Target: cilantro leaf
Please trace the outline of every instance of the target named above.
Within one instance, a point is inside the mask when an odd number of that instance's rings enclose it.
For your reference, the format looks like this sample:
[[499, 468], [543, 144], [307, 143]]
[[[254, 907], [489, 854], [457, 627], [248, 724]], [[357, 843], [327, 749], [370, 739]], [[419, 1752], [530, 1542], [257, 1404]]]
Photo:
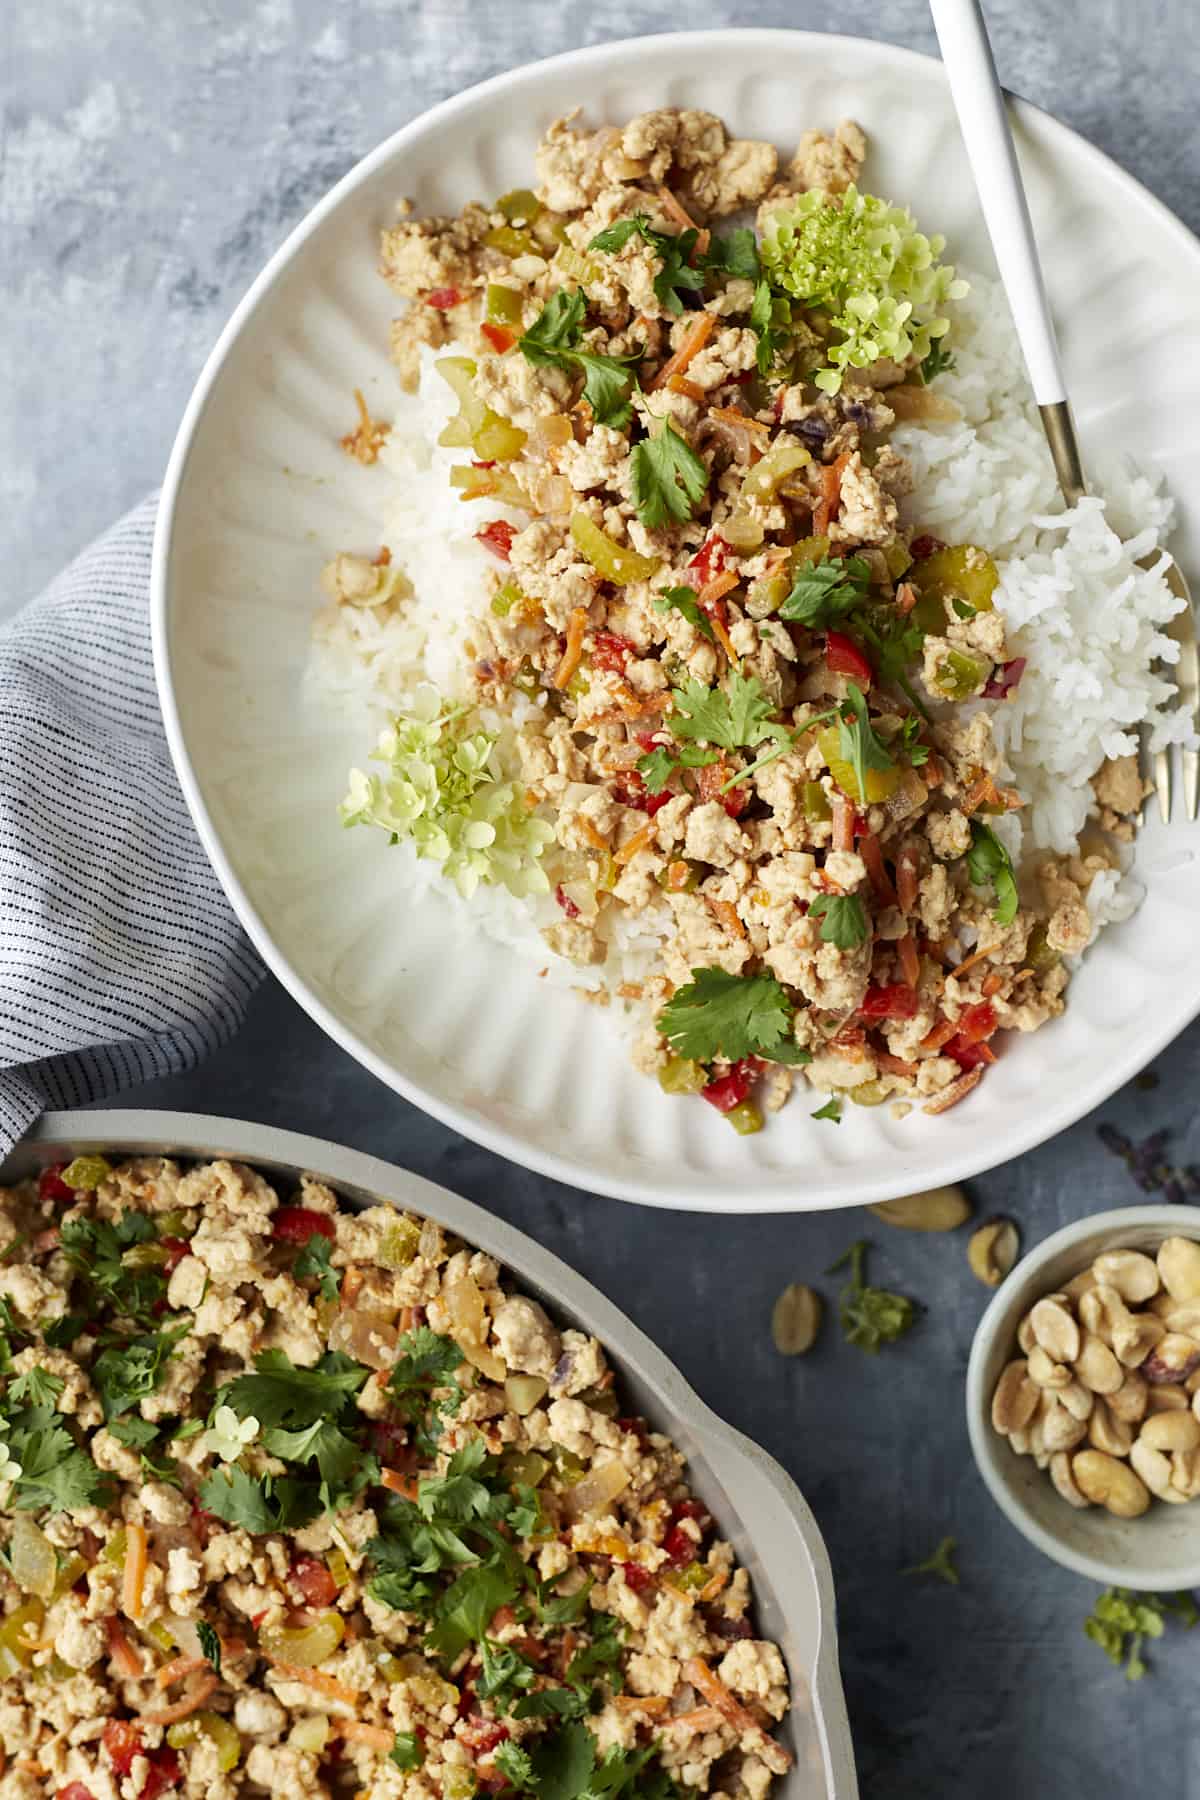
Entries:
[[641, 522], [651, 528], [661, 527], [670, 519], [680, 523], [689, 520], [705, 492], [708, 482], [708, 467], [667, 418], [655, 436], [646, 438], [634, 446], [630, 464], [631, 496]]
[[5, 1420], [7, 1447], [22, 1469], [9, 1504], [19, 1510], [73, 1511], [92, 1504], [105, 1504], [112, 1487], [84, 1450], [80, 1448], [58, 1414], [47, 1405], [28, 1406]]
[[500, 1744], [493, 1756], [494, 1763], [512, 1786], [520, 1791], [532, 1785], [533, 1771], [529, 1753], [518, 1744], [510, 1740]]
[[433, 1611], [433, 1624], [424, 1642], [428, 1648], [451, 1664], [469, 1646], [482, 1638], [490, 1621], [497, 1610], [515, 1600], [523, 1584], [524, 1568], [516, 1552], [463, 1570], [436, 1602]]
[[954, 355], [942, 349], [942, 339], [934, 339], [928, 352], [919, 366], [922, 382], [927, 385], [940, 374], [955, 369], [956, 363]]
[[155, 1422], [143, 1419], [139, 1416], [113, 1418], [105, 1427], [116, 1440], [127, 1447], [142, 1449], [154, 1442], [157, 1437], [159, 1428]]
[[825, 626], [842, 617], [860, 603], [869, 589], [871, 574], [870, 565], [861, 556], [842, 559], [824, 559], [797, 569], [792, 589], [779, 607], [779, 616], [786, 620], [803, 624], [811, 629]]
[[253, 1477], [236, 1464], [215, 1471], [199, 1486], [200, 1505], [216, 1516], [255, 1535], [296, 1527], [308, 1523], [322, 1511], [322, 1499], [318, 1484], [285, 1477]]
[[944, 1537], [927, 1559], [900, 1572], [905, 1575], [918, 1575], [929, 1574], [949, 1585], [959, 1586], [960, 1578], [953, 1559], [957, 1541], [954, 1537]]
[[555, 365], [564, 352], [574, 347], [582, 328], [587, 306], [586, 296], [580, 289], [569, 292], [561, 289], [552, 295], [538, 317], [518, 341], [518, 346], [528, 361], [537, 366]]
[[485, 1479], [497, 1469], [497, 1460], [489, 1456], [482, 1437], [473, 1437], [452, 1455], [443, 1476], [422, 1478], [418, 1485], [418, 1510], [427, 1521], [441, 1517], [462, 1524], [473, 1518], [487, 1518], [493, 1510], [494, 1494]]
[[565, 1671], [565, 1680], [579, 1695], [591, 1699], [597, 1680], [604, 1678], [613, 1692], [619, 1692], [624, 1684], [619, 1673], [624, 1644], [624, 1635], [618, 1620], [608, 1612], [593, 1612], [588, 1622], [591, 1641], [575, 1652]]
[[480, 1698], [493, 1700], [498, 1712], [503, 1713], [517, 1699], [520, 1692], [532, 1686], [535, 1676], [535, 1667], [510, 1645], [497, 1642], [484, 1635], [479, 1646], [481, 1673], [475, 1682], [475, 1692]]
[[535, 1589], [534, 1606], [539, 1622], [552, 1627], [576, 1623], [582, 1619], [587, 1609], [587, 1600], [594, 1583], [594, 1577], [589, 1576], [583, 1584], [572, 1593], [561, 1595], [553, 1591], [553, 1579]]
[[186, 1321], [161, 1332], [120, 1340], [101, 1351], [92, 1368], [92, 1380], [99, 1394], [108, 1421], [136, 1407], [140, 1401], [156, 1391], [165, 1366], [180, 1339], [190, 1331], [190, 1323]]
[[1141, 1654], [1141, 1645], [1145, 1637], [1157, 1639], [1163, 1636], [1167, 1614], [1177, 1617], [1185, 1629], [1194, 1628], [1198, 1617], [1195, 1603], [1190, 1594], [1144, 1594], [1123, 1588], [1108, 1588], [1097, 1600], [1092, 1614], [1084, 1623], [1084, 1634], [1102, 1649], [1114, 1666], [1125, 1664], [1126, 1678], [1131, 1681], [1140, 1680], [1148, 1670]]
[[680, 767], [692, 768], [706, 766], [718, 760], [716, 752], [703, 750], [698, 745], [685, 743], [673, 752], [661, 746], [639, 758], [636, 765], [649, 793], [656, 795], [664, 791], [672, 777]]
[[734, 976], [717, 967], [693, 969], [691, 983], [679, 989], [658, 1015], [658, 1029], [680, 1057], [706, 1062], [718, 1056], [734, 1061], [757, 1053], [771, 1058], [781, 1045], [786, 1051], [794, 1012], [780, 983], [770, 975]]
[[764, 279], [759, 281], [754, 294], [749, 317], [751, 326], [758, 338], [756, 361], [759, 374], [766, 377], [781, 359], [783, 346], [787, 338], [790, 319], [790, 309], [786, 300], [773, 295], [768, 282]]
[[591, 1733], [581, 1722], [573, 1721], [565, 1724], [553, 1737], [540, 1741], [531, 1753], [533, 1771], [532, 1786], [539, 1800], [576, 1800], [587, 1791], [596, 1765], [596, 1745]]
[[790, 737], [786, 727], [771, 718], [776, 706], [756, 676], [745, 677], [736, 668], [729, 673], [727, 689], [709, 688], [690, 677], [683, 686], [672, 690], [673, 709], [666, 722], [676, 738], [698, 740], [729, 750], [744, 747], [751, 748], [768, 739], [783, 740]]
[[837, 1096], [831, 1096], [824, 1104], [810, 1115], [814, 1120], [828, 1120], [836, 1124], [840, 1124], [842, 1117], [842, 1102]]
[[912, 1327], [916, 1318], [915, 1304], [906, 1297], [867, 1285], [865, 1278], [865, 1259], [869, 1244], [860, 1239], [829, 1268], [829, 1274], [849, 1264], [852, 1278], [839, 1297], [840, 1320], [847, 1341], [874, 1355], [883, 1344], [895, 1341]]
[[197, 1635], [199, 1639], [202, 1653], [219, 1676], [221, 1670], [221, 1640], [215, 1628], [206, 1621], [200, 1620], [197, 1624]]
[[637, 233], [660, 259], [661, 268], [653, 283], [654, 291], [661, 304], [677, 315], [684, 310], [678, 290], [697, 291], [704, 286], [704, 269], [690, 265], [690, 260], [698, 239], [698, 232], [693, 228], [675, 236], [655, 230], [645, 214], [636, 214], [603, 230], [590, 241], [588, 248], [617, 254]]
[[302, 1248], [293, 1265], [292, 1273], [296, 1278], [318, 1277], [321, 1297], [326, 1300], [337, 1300], [340, 1290], [340, 1275], [331, 1265], [332, 1246], [329, 1239], [321, 1232], [314, 1232]]
[[714, 634], [711, 622], [700, 606], [696, 592], [690, 586], [680, 586], [667, 589], [653, 596], [652, 603], [655, 611], [665, 614], [672, 610], [677, 611], [698, 631], [710, 641], [714, 641]]
[[35, 1366], [12, 1380], [6, 1396], [6, 1401], [24, 1401], [35, 1407], [51, 1407], [65, 1388], [63, 1379]]
[[622, 359], [584, 350], [570, 352], [570, 360], [585, 372], [583, 396], [591, 406], [595, 423], [608, 426], [615, 430], [623, 430], [628, 426], [632, 412], [631, 396], [641, 352], [637, 351]]
[[723, 271], [734, 277], [757, 282], [760, 276], [760, 265], [755, 234], [751, 227], [735, 228], [727, 237], [714, 237], [704, 260], [706, 268]]
[[866, 940], [868, 933], [867, 919], [859, 896], [837, 896], [821, 893], [810, 904], [809, 917], [821, 917], [820, 937], [823, 942], [830, 943], [843, 950], [852, 949]]
[[128, 1211], [115, 1221], [103, 1219], [76, 1219], [65, 1222], [60, 1231], [60, 1250], [87, 1290], [93, 1312], [111, 1311], [145, 1324], [153, 1323], [155, 1306], [165, 1293], [165, 1282], [157, 1265], [131, 1266], [124, 1260], [128, 1252], [155, 1239], [155, 1227], [148, 1215], [137, 1211]]
[[860, 801], [865, 802], [868, 795], [867, 770], [889, 770], [894, 766], [891, 757], [871, 726], [867, 701], [859, 688], [853, 683], [848, 683], [845, 707], [852, 715], [849, 721], [842, 715], [838, 717], [839, 757], [853, 767]]
[[996, 903], [992, 916], [999, 925], [1006, 926], [1011, 924], [1018, 910], [1019, 898], [1013, 866], [1007, 850], [991, 828], [979, 821], [971, 820], [972, 845], [967, 854], [967, 864], [971, 882], [978, 887], [992, 883]]
[[913, 768], [919, 767], [927, 762], [930, 753], [929, 746], [919, 741], [920, 732], [923, 728], [922, 720], [915, 715], [910, 715], [904, 720], [900, 734], [900, 742]]
[[42, 1330], [43, 1339], [48, 1348], [69, 1349], [81, 1333], [88, 1322], [86, 1315], [79, 1313], [67, 1313], [60, 1318], [45, 1325]]
[[570, 1687], [551, 1687], [529, 1694], [520, 1699], [513, 1708], [513, 1718], [549, 1718], [572, 1719], [581, 1718], [588, 1709], [588, 1697]]
[[[393, 1747], [389, 1753], [389, 1759], [402, 1771], [409, 1772], [421, 1767], [424, 1761], [425, 1753], [421, 1740], [415, 1732], [396, 1733]], [[501, 1749], [514, 1749], [517, 1747], [506, 1744]], [[499, 1766], [500, 1760], [499, 1751], [495, 1759]]]
[[345, 1483], [360, 1475], [366, 1478], [368, 1472], [364, 1464], [375, 1459], [365, 1459], [362, 1450], [335, 1424], [328, 1420], [319, 1420], [311, 1425], [294, 1430], [271, 1428], [264, 1432], [263, 1445], [267, 1452], [284, 1460], [302, 1463], [314, 1461], [324, 1482], [332, 1484]]
[[255, 1373], [238, 1376], [223, 1392], [222, 1398], [241, 1418], [256, 1417], [264, 1428], [275, 1427], [296, 1430], [339, 1416], [371, 1372], [340, 1353], [326, 1352], [312, 1368], [296, 1367], [280, 1349], [260, 1352], [255, 1359]]

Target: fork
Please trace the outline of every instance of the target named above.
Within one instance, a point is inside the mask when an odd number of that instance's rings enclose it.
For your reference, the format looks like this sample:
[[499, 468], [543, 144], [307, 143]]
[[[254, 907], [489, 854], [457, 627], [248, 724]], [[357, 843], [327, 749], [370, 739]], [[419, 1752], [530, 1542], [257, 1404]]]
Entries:
[[[1088, 492], [1027, 200], [980, 0], [930, 0], [931, 12], [969, 160], [1061, 490], [1069, 509]], [[1178, 701], [1200, 731], [1200, 660], [1189, 588], [1173, 559], [1164, 572], [1169, 587], [1185, 604], [1166, 628], [1180, 648], [1175, 673]], [[1154, 786], [1163, 823], [1171, 818], [1174, 777], [1170, 749], [1153, 754]], [[1180, 750], [1186, 817], [1195, 821], [1200, 797], [1200, 751]], [[1144, 778], [1150, 758], [1143, 730], [1140, 762]], [[1152, 568], [1160, 557], [1152, 552], [1141, 564]]]

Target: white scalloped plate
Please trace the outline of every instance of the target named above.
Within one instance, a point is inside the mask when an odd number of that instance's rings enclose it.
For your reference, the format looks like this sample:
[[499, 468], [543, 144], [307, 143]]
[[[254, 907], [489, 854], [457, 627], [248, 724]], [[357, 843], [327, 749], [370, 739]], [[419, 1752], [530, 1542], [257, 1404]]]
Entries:
[[[801, 128], [856, 115], [872, 137], [869, 187], [911, 204], [926, 228], [945, 231], [953, 259], [993, 267], [939, 63], [871, 41], [788, 32], [720, 31], [636, 40], [573, 53], [502, 76], [443, 104], [399, 132], [339, 183], [274, 257], [234, 315], [200, 379], [173, 451], [159, 516], [153, 592], [154, 641], [163, 709], [179, 776], [203, 841], [244, 924], [278, 977], [327, 1032], [384, 1081], [455, 1128], [525, 1165], [586, 1188], [665, 1206], [729, 1211], [800, 1210], [858, 1203], [979, 1172], [1047, 1138], [1100, 1102], [1200, 1011], [1200, 969], [1192, 951], [1200, 891], [1196, 828], [1149, 826], [1138, 852], [1149, 895], [1134, 921], [1105, 935], [1075, 981], [1066, 1018], [1012, 1047], [968, 1104], [939, 1119], [853, 1108], [837, 1130], [793, 1104], [757, 1137], [739, 1139], [709, 1108], [670, 1101], [631, 1068], [612, 1022], [481, 936], [457, 928], [449, 911], [404, 893], [401, 864], [372, 833], [343, 834], [334, 813], [349, 763], [363, 754], [362, 731], [306, 710], [299, 693], [319, 565], [331, 549], [374, 534], [366, 473], [336, 448], [355, 383], [387, 414], [389, 293], [373, 274], [378, 231], [404, 193], [432, 212], [527, 183], [534, 137], [550, 119], [582, 101], [597, 124], [665, 103], [709, 107], [739, 131], [792, 147]], [[1045, 114], [1018, 102], [1018, 138], [1084, 440], [1115, 440], [1167, 475], [1183, 512], [1174, 546], [1185, 565], [1200, 561], [1200, 245], [1172, 215], [1101, 154]]]

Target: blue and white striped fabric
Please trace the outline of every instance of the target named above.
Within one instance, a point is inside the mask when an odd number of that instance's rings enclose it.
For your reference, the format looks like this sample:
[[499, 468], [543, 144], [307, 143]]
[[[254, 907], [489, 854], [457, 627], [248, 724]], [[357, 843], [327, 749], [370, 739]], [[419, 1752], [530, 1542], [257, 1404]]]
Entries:
[[76, 560], [46, 591], [0, 630], [0, 1150], [12, 1146], [44, 1109], [93, 1102], [146, 1079], [186, 1070], [233, 1035], [265, 970], [238, 926], [193, 829], [170, 759], [154, 687], [147, 604], [156, 501], [144, 501]]

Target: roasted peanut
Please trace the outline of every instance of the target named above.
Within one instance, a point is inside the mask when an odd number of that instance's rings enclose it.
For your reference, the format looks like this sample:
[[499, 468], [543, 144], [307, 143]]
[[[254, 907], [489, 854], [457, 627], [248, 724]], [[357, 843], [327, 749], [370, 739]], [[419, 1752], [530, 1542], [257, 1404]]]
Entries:
[[883, 1221], [898, 1228], [927, 1232], [942, 1232], [954, 1230], [970, 1216], [971, 1205], [963, 1189], [957, 1186], [945, 1186], [870, 1205], [868, 1210]]
[[1191, 1410], [1174, 1410], [1156, 1414], [1146, 1419], [1140, 1427], [1139, 1439], [1154, 1449], [1164, 1452], [1190, 1452], [1200, 1448], [1200, 1422]]
[[967, 1250], [968, 1263], [973, 1273], [986, 1285], [993, 1287], [998, 1286], [1011, 1270], [1019, 1254], [1019, 1237], [1016, 1226], [1008, 1218], [996, 1217], [983, 1222], [971, 1236]]
[[1026, 1357], [1034, 1347], [1037, 1341], [1034, 1334], [1030, 1315], [1026, 1315], [1020, 1322], [1017, 1329], [1017, 1343], [1022, 1352]]
[[1165, 1383], [1183, 1383], [1200, 1365], [1200, 1343], [1182, 1334], [1168, 1332], [1140, 1365], [1141, 1371], [1147, 1381], [1154, 1385]]
[[1130, 1467], [1154, 1496], [1171, 1504], [1184, 1504], [1184, 1496], [1171, 1484], [1172, 1468], [1168, 1457], [1139, 1438], [1133, 1444], [1130, 1453]]
[[1040, 1345], [1035, 1343], [1028, 1356], [1027, 1363], [1029, 1377], [1042, 1389], [1060, 1390], [1069, 1386], [1073, 1378], [1069, 1365], [1054, 1361]]
[[1150, 1492], [1138, 1475], [1124, 1462], [1097, 1450], [1090, 1449], [1075, 1453], [1072, 1459], [1071, 1470], [1080, 1492], [1089, 1501], [1103, 1506], [1116, 1517], [1137, 1518], [1149, 1508]]
[[1098, 1336], [1089, 1332], [1085, 1336], [1078, 1355], [1074, 1360], [1075, 1374], [1085, 1387], [1098, 1394], [1108, 1395], [1119, 1390], [1124, 1380], [1124, 1371], [1110, 1348]]
[[1161, 1284], [1159, 1267], [1151, 1257], [1135, 1250], [1116, 1249], [1100, 1253], [1093, 1262], [1093, 1270], [1099, 1284], [1114, 1287], [1126, 1303], [1141, 1304], [1153, 1297], [1159, 1290]]
[[1083, 1296], [1097, 1285], [1096, 1278], [1091, 1268], [1082, 1271], [1065, 1284], [1062, 1290], [1064, 1298], [1077, 1307]]
[[1042, 1446], [1052, 1455], [1060, 1451], [1070, 1450], [1083, 1441], [1088, 1432], [1087, 1422], [1074, 1416], [1051, 1396], [1047, 1395], [1047, 1406], [1039, 1421]]
[[1180, 1333], [1200, 1341], [1200, 1300], [1178, 1300], [1169, 1295], [1159, 1296], [1161, 1304], [1156, 1303], [1153, 1316], [1162, 1324], [1164, 1332]]
[[1069, 1504], [1078, 1509], [1087, 1508], [1091, 1503], [1083, 1494], [1075, 1481], [1069, 1453], [1063, 1451], [1052, 1456], [1049, 1465], [1051, 1478], [1057, 1491]]
[[1166, 1327], [1161, 1319], [1150, 1313], [1127, 1314], [1127, 1321], [1118, 1321], [1112, 1328], [1111, 1347], [1119, 1362], [1126, 1368], [1137, 1368], [1166, 1334]]
[[1147, 1414], [1156, 1414], [1171, 1411], [1182, 1411], [1187, 1409], [1191, 1403], [1185, 1388], [1176, 1382], [1147, 1387]]
[[1079, 1302], [1079, 1318], [1083, 1329], [1100, 1338], [1104, 1342], [1111, 1345], [1113, 1330], [1118, 1325], [1127, 1325], [1133, 1320], [1119, 1292], [1113, 1287], [1098, 1283], [1096, 1287], [1088, 1292]]
[[1200, 1244], [1180, 1237], [1171, 1237], [1164, 1240], [1158, 1251], [1157, 1264], [1163, 1285], [1171, 1297], [1178, 1300], [1200, 1299]]
[[1005, 1436], [1015, 1430], [1028, 1428], [1038, 1407], [1040, 1390], [1028, 1377], [1025, 1359], [1018, 1359], [1009, 1363], [1002, 1372], [993, 1395], [991, 1414], [993, 1427]]
[[1114, 1416], [1127, 1423], [1136, 1424], [1146, 1415], [1147, 1407], [1148, 1385], [1138, 1372], [1132, 1370], [1127, 1373], [1120, 1389], [1106, 1398], [1106, 1404]]
[[1104, 1400], [1097, 1400], [1087, 1426], [1088, 1441], [1095, 1448], [1111, 1456], [1118, 1457], [1128, 1456], [1134, 1437], [1133, 1426], [1113, 1415]]
[[1073, 1363], [1080, 1353], [1080, 1327], [1060, 1297], [1052, 1296], [1037, 1301], [1030, 1314], [1034, 1339], [1056, 1362]]
[[819, 1331], [822, 1317], [822, 1300], [810, 1287], [802, 1284], [791, 1284], [778, 1295], [772, 1314], [772, 1335], [776, 1349], [785, 1355], [803, 1354], [811, 1348]]
[[1097, 1398], [1077, 1380], [1072, 1380], [1067, 1386], [1057, 1391], [1055, 1396], [1060, 1404], [1077, 1419], [1088, 1420]]
[[1188, 1499], [1200, 1498], [1200, 1450], [1190, 1452], [1176, 1452], [1171, 1454], [1172, 1485]]

